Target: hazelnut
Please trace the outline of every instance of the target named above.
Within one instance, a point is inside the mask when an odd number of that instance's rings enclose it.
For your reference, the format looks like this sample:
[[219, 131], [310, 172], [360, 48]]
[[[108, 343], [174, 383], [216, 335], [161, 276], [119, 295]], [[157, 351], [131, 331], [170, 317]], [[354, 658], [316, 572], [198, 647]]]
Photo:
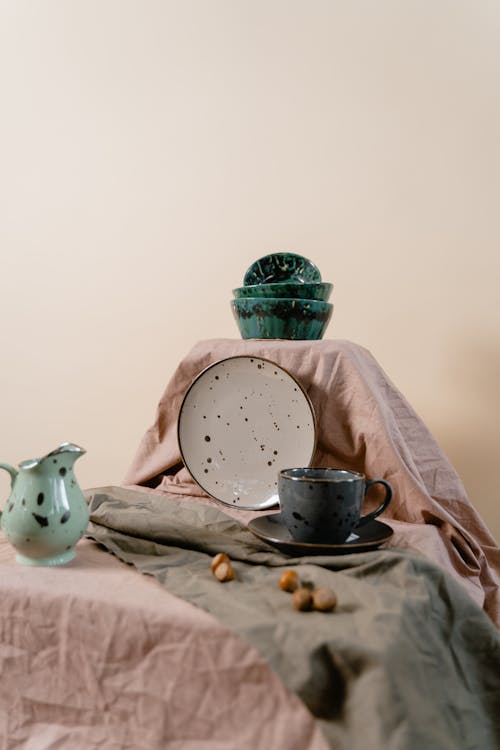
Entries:
[[222, 561], [217, 566], [213, 572], [215, 576], [220, 582], [224, 582], [232, 580], [234, 577], [234, 572], [230, 562]]
[[214, 573], [216, 569], [220, 563], [225, 562], [229, 564], [230, 560], [227, 554], [223, 552], [216, 554], [212, 560], [211, 565], [211, 569]]
[[303, 587], [301, 587], [296, 589], [293, 593], [292, 598], [294, 607], [298, 610], [303, 611], [309, 610], [311, 608], [312, 600], [312, 596], [310, 590]]
[[280, 578], [279, 585], [282, 590], [292, 593], [298, 589], [300, 585], [300, 580], [298, 574], [293, 570], [287, 570], [282, 573]]
[[326, 612], [327, 611], [331, 611], [337, 605], [337, 597], [335, 593], [332, 589], [325, 587], [321, 587], [314, 590], [312, 594], [313, 606], [315, 610]]

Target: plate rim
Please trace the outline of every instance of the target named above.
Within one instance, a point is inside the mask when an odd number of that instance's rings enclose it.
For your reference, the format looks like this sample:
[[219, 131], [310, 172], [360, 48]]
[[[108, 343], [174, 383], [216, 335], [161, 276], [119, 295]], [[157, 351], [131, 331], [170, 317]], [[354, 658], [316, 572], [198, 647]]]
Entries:
[[306, 465], [310, 467], [317, 448], [318, 436], [318, 428], [315, 410], [310, 397], [296, 377], [288, 370], [277, 362], [269, 358], [253, 354], [237, 354], [219, 359], [203, 368], [193, 379], [186, 390], [179, 409], [176, 428], [178, 446], [183, 464], [188, 471], [194, 482], [210, 497], [226, 507], [239, 510], [262, 511], [267, 511], [278, 506], [278, 501], [271, 504], [267, 504], [258, 506], [252, 505], [237, 505], [226, 501], [216, 496], [207, 490], [195, 477], [191, 472], [183, 451], [180, 436], [180, 427], [182, 412], [189, 394], [196, 383], [210, 370], [214, 367], [229, 360], [244, 359], [256, 359], [271, 364], [287, 374], [295, 383], [303, 395], [311, 412], [313, 429], [313, 444], [310, 457]]
[[326, 550], [337, 550], [345, 551], [351, 549], [355, 552], [357, 548], [373, 544], [379, 545], [389, 540], [394, 535], [394, 530], [386, 523], [377, 519], [373, 519], [369, 522], [387, 529], [386, 536], [379, 541], [375, 540], [372, 542], [367, 541], [361, 542], [341, 543], [337, 544], [333, 543], [323, 543], [301, 542], [293, 539], [287, 540], [282, 540], [265, 535], [261, 532], [259, 533], [252, 527], [255, 522], [262, 522], [267, 515], [272, 516], [281, 516], [281, 512], [276, 513], [271, 513], [250, 520], [247, 527], [254, 535], [271, 545], [278, 547], [292, 547], [303, 548], [309, 548], [320, 553], [323, 549], [325, 554], [331, 554]]

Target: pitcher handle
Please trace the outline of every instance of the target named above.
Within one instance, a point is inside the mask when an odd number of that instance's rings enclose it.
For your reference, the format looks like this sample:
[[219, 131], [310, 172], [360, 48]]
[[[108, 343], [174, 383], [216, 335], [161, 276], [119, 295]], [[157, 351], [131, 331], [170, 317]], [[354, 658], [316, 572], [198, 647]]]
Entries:
[[376, 479], [372, 480], [367, 480], [365, 487], [365, 496], [370, 487], [375, 484], [382, 484], [385, 488], [386, 492], [384, 500], [377, 509], [361, 517], [357, 525], [360, 526], [377, 517], [387, 508], [392, 498], [392, 487], [386, 480], [380, 479]]
[[0, 463], [0, 469], [4, 469], [5, 470], [10, 474], [11, 480], [11, 487], [13, 487], [14, 482], [18, 474], [18, 470], [16, 469], [12, 466], [8, 464], [4, 463]]

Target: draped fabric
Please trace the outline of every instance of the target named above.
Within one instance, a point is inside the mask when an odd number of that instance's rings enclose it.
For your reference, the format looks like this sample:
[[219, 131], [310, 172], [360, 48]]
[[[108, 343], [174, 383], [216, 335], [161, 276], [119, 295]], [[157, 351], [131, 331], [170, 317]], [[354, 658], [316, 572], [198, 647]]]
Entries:
[[[183, 466], [177, 440], [177, 420], [184, 395], [194, 378], [211, 363], [231, 356], [252, 355], [268, 358], [289, 371], [300, 383], [311, 399], [317, 419], [317, 443], [312, 465], [353, 469], [372, 477], [386, 478], [394, 487], [394, 498], [383, 518], [396, 531], [389, 544], [422, 555], [435, 562], [461, 581], [477, 604], [485, 610], [496, 624], [500, 626], [500, 603], [499, 586], [500, 550], [471, 502], [457, 473], [426, 426], [399, 390], [391, 381], [369, 351], [354, 343], [342, 340], [302, 341], [213, 339], [198, 342], [179, 364], [159, 401], [155, 422], [142, 438], [123, 485], [144, 485], [157, 491], [189, 496], [207, 497]], [[239, 518], [248, 520], [253, 513], [234, 511]]]

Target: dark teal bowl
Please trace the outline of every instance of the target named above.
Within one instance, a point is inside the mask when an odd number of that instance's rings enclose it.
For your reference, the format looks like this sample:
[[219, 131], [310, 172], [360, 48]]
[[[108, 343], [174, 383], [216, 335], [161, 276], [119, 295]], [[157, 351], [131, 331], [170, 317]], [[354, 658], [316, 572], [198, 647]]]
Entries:
[[263, 298], [241, 298], [231, 300], [231, 308], [243, 339], [277, 339], [300, 340], [318, 340], [322, 338], [329, 322], [333, 311], [333, 304], [319, 300], [283, 298], [279, 299]]
[[289, 281], [291, 282], [271, 283], [249, 285], [233, 289], [233, 293], [236, 298], [295, 298], [314, 300], [328, 301], [334, 286], [330, 283], [324, 282], [319, 282], [303, 283]]
[[321, 282], [321, 275], [319, 270], [310, 260], [299, 254], [287, 252], [276, 252], [262, 257], [253, 263], [247, 270], [244, 276], [243, 282], [244, 286], [268, 283], [292, 281], [305, 283], [312, 282]]

